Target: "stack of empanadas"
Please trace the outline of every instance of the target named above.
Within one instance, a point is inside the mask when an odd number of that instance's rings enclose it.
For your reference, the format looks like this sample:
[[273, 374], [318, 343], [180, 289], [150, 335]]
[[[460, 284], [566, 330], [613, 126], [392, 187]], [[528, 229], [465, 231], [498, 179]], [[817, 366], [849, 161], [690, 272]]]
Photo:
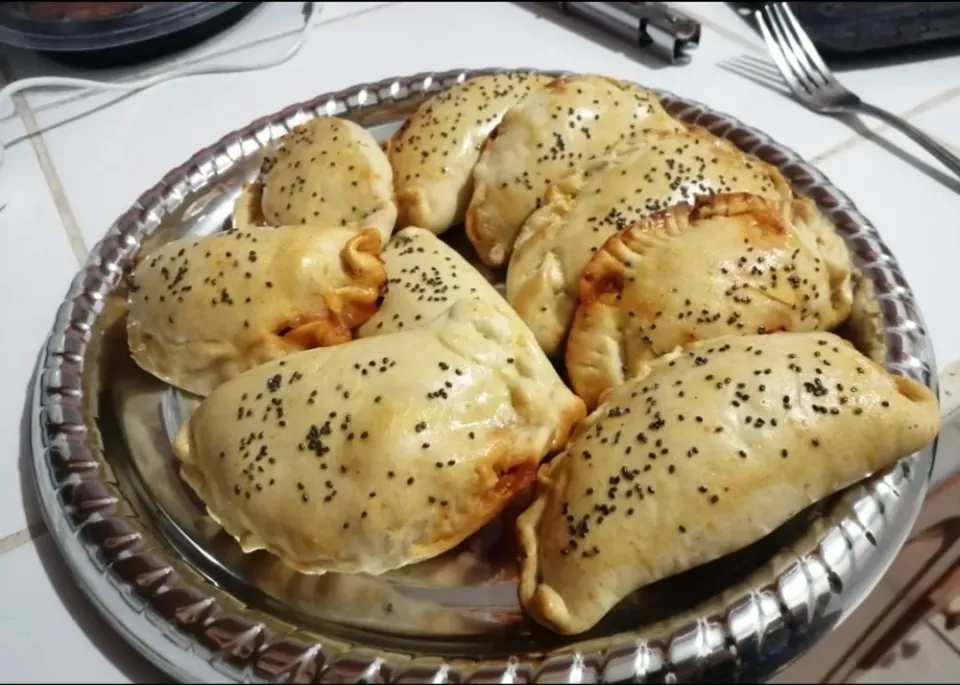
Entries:
[[[937, 400], [925, 386], [887, 372], [833, 332], [873, 314], [855, 311], [853, 262], [842, 239], [812, 201], [796, 194], [778, 170], [697, 126], [672, 118], [653, 91], [595, 74], [554, 79], [532, 73], [477, 76], [425, 100], [382, 149], [362, 127], [337, 117], [318, 117], [279, 140], [236, 205], [233, 228], [205, 238], [177, 240], [139, 258], [129, 278], [128, 342], [133, 359], [150, 374], [205, 398], [174, 441], [183, 476], [214, 518], [247, 552], [264, 549], [297, 572], [381, 574], [438, 556], [464, 541], [513, 503], [529, 507], [519, 519], [521, 602], [533, 618], [561, 634], [587, 630], [633, 590], [747, 546], [813, 502], [892, 464], [931, 441], [940, 427]], [[471, 255], [450, 246], [461, 230]]]

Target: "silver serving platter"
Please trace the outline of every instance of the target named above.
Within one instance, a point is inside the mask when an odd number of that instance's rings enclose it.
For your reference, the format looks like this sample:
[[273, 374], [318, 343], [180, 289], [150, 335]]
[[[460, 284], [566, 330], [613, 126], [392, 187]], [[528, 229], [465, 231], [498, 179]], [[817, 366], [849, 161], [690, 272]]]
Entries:
[[[749, 548], [636, 593], [589, 633], [573, 637], [555, 636], [524, 618], [517, 605], [509, 546], [511, 511], [456, 550], [437, 559], [378, 578], [332, 574], [316, 578], [293, 573], [265, 555], [245, 555], [203, 515], [201, 506], [176, 475], [169, 437], [197, 401], [146, 375], [128, 359], [123, 328], [126, 271], [136, 253], [176, 237], [209, 234], [223, 227], [244, 182], [255, 175], [263, 148], [294, 126], [316, 116], [333, 115], [354, 119], [383, 141], [424, 98], [489, 69], [422, 74], [355, 87], [283, 109], [230, 134], [169, 173], [114, 223], [74, 280], [39, 359], [32, 401], [32, 441], [37, 486], [48, 526], [81, 587], [113, 626], [148, 658], [179, 680], [195, 682], [480, 682], [755, 681], [767, 679], [843, 620], [877, 583], [905, 539], [921, 505], [933, 459], [932, 447], [813, 507]], [[837, 226], [853, 255], [869, 305], [857, 315], [855, 338], [874, 340], [873, 353], [890, 369], [935, 387], [936, 373], [931, 346], [910, 288], [876, 230], [820, 172], [762, 133], [704, 105], [664, 92], [663, 102], [674, 116], [700, 125], [780, 168], [798, 191], [812, 197]]]

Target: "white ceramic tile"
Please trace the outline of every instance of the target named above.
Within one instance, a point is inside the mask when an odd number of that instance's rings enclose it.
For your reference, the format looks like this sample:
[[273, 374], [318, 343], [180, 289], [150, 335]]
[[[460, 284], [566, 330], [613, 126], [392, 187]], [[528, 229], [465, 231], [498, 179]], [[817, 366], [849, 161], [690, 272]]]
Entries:
[[[0, 539], [40, 520], [33, 493], [25, 410], [28, 390], [37, 356], [52, 325], [55, 313], [78, 266], [65, 234], [53, 200], [29, 140], [12, 145], [0, 170], [0, 219], [0, 289], [5, 295], [0, 302], [0, 321], [4, 321], [3, 353], [0, 357], [0, 385], [4, 390], [0, 398]], [[9, 142], [22, 138], [26, 131], [18, 117], [0, 122], [0, 137]]]
[[[940, 384], [941, 404], [942, 415], [946, 416], [955, 410], [960, 406], [960, 360], [956, 360], [947, 365], [941, 365], [939, 380]], [[960, 412], [958, 412], [958, 418], [960, 418]]]
[[[8, 60], [15, 78], [42, 76], [64, 76], [112, 81], [136, 78], [168, 69], [175, 65], [183, 65], [211, 59], [216, 63], [248, 64], [247, 48], [269, 41], [270, 48], [262, 51], [261, 56], [282, 55], [292, 43], [303, 22], [301, 10], [302, 2], [264, 2], [228, 29], [188, 49], [157, 60], [126, 68], [90, 70], [65, 66], [35, 52], [20, 49], [8, 48]], [[348, 16], [363, 14], [389, 3], [381, 2], [327, 2], [319, 18], [320, 23], [336, 21]], [[32, 108], [46, 108], [81, 95], [89, 95], [89, 91], [52, 89], [44, 91], [31, 91], [25, 95]]]
[[[938, 445], [936, 460], [931, 478], [933, 485], [960, 471], [960, 402], [960, 359], [947, 365], [941, 365], [939, 377], [941, 410], [944, 420]], [[960, 638], [960, 630], [957, 637]]]
[[953, 97], [922, 113], [911, 119], [911, 123], [925, 133], [933, 136], [940, 142], [951, 148], [953, 152], [960, 156], [960, 113], [960, 71], [958, 71], [953, 90]]
[[10, 682], [55, 683], [167, 683], [171, 680], [156, 669], [121, 639], [97, 612], [77, 587], [49, 536], [44, 536], [0, 557], [0, 661], [3, 665], [3, 681]]
[[922, 155], [920, 150], [901, 137], [896, 137], [896, 146], [881, 138], [882, 145], [869, 140], [817, 164], [834, 184], [849, 195], [862, 213], [872, 221], [897, 259], [918, 300], [932, 338], [939, 366], [943, 367], [960, 358], [960, 318], [956, 317], [957, 257], [960, 253], [960, 231], [956, 231], [956, 218], [960, 209], [960, 180], [930, 167], [903, 159], [907, 154]]
[[860, 675], [854, 680], [861, 685], [876, 685], [890, 683], [957, 683], [960, 672], [960, 656], [944, 643], [938, 635], [925, 623], [920, 623], [874, 668]]
[[[91, 102], [104, 102], [100, 97], [37, 114], [45, 139], [79, 223], [89, 243], [99, 238], [112, 220], [164, 174], [199, 149], [264, 114], [327, 91], [397, 75], [467, 66], [533, 66], [605, 73], [672, 90], [748, 120], [804, 154], [812, 154], [848, 134], [843, 125], [796, 108], [786, 111], [782, 97], [717, 67], [717, 61], [736, 55], [740, 48], [726, 40], [709, 40], [690, 67], [672, 68], [652, 65], [647, 57], [629, 57], [522, 7], [504, 3], [403, 3], [320, 27], [296, 60], [269, 72], [193, 78], [167, 83], [88, 115]], [[400, 39], [404, 48], [393, 48]]]
[[[935, 631], [960, 655], [960, 626], [956, 626], [948, 628], [944, 614], [938, 612], [932, 615], [927, 621]], [[954, 598], [953, 602], [948, 606], [948, 610], [955, 616], [960, 614], [960, 592], [958, 592]]]

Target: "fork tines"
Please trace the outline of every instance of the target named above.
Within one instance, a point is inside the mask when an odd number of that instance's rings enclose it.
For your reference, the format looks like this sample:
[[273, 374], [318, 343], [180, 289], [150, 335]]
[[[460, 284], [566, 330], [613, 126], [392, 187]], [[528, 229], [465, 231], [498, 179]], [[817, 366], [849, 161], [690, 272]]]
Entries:
[[790, 87], [799, 96], [810, 96], [825, 86], [831, 85], [835, 79], [786, 2], [777, 2], [765, 5], [762, 9], [755, 12], [757, 23], [773, 59]]

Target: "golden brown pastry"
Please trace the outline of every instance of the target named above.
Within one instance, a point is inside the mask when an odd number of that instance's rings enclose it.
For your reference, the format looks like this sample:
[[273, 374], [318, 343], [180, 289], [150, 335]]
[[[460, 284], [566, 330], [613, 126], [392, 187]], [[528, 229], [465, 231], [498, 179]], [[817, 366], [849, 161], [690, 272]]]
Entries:
[[297, 351], [350, 341], [352, 329], [373, 315], [386, 273], [379, 256], [381, 246], [379, 234], [373, 229], [279, 227], [233, 230], [200, 239], [189, 238], [173, 241], [144, 257], [131, 275], [127, 331], [130, 353], [139, 366], [158, 378], [193, 393], [205, 395], [222, 382], [257, 365]]
[[266, 549], [303, 573], [346, 572], [381, 573], [437, 555], [454, 547], [501, 511], [514, 496], [528, 486], [542, 457], [562, 448], [574, 423], [584, 416], [583, 403], [564, 386], [539, 348], [513, 321], [482, 300], [459, 301], [430, 326], [306, 352], [263, 365], [217, 388], [190, 418], [173, 445], [182, 462], [181, 475], [205, 503], [211, 516], [247, 551]]
[[697, 343], [650, 363], [643, 374], [611, 391], [577, 431], [563, 453], [539, 471], [537, 501], [520, 517], [518, 528], [525, 553], [520, 590], [521, 603], [535, 619], [559, 633], [575, 634], [593, 627], [616, 603], [638, 588], [731, 553], [763, 537], [810, 504], [925, 446], [939, 430], [939, 411], [935, 395], [917, 382], [887, 373], [834, 334], [822, 333], [782, 333], [762, 336], [730, 337]]
[[[574, 389], [590, 408], [596, 407], [603, 392], [640, 373], [645, 362], [691, 342], [724, 336], [795, 331], [832, 330], [849, 316], [852, 303], [851, 268], [849, 257], [840, 274], [833, 274], [812, 233], [792, 226], [774, 205], [759, 197], [740, 193], [702, 197], [693, 205], [681, 204], [653, 215], [613, 235], [588, 263], [580, 282], [580, 300], [565, 349], [566, 367]], [[830, 239], [842, 244], [842, 238], [831, 233]]]
[[579, 278], [591, 257], [611, 235], [655, 212], [682, 202], [692, 202], [699, 196], [728, 192], [748, 192], [775, 201], [788, 202], [793, 195], [788, 184], [777, 170], [700, 128], [679, 132], [653, 132], [628, 147], [624, 147], [554, 184], [548, 192], [545, 206], [533, 214], [524, 225], [509, 264], [506, 287], [508, 301], [533, 330], [548, 356], [559, 354], [577, 305]]
[[370, 133], [353, 122], [341, 118], [322, 116], [296, 127], [277, 142], [276, 148], [266, 155], [257, 181], [247, 187], [237, 202], [234, 213], [234, 226], [241, 228], [264, 225], [310, 225], [376, 229], [385, 244], [394, 229], [397, 213], [393, 197], [393, 175], [388, 159]]
[[458, 300], [477, 298], [490, 303], [501, 312], [515, 320], [522, 329], [526, 326], [488, 280], [451, 247], [431, 232], [418, 227], [409, 227], [396, 232], [381, 254], [387, 271], [387, 286], [378, 311], [357, 331], [358, 337], [381, 335], [419, 327], [434, 320]]
[[534, 92], [509, 110], [489, 140], [474, 170], [474, 192], [466, 215], [466, 231], [484, 263], [493, 266], [502, 266], [509, 258], [516, 237], [524, 221], [538, 207], [549, 184], [572, 173], [595, 157], [605, 154], [611, 146], [624, 141], [642, 139], [650, 130], [683, 130], [683, 125], [668, 115], [655, 94], [631, 84], [600, 76], [586, 75], [560, 78]]
[[473, 190], [471, 174], [479, 158], [483, 145], [490, 133], [499, 123], [507, 109], [521, 100], [534, 89], [550, 82], [553, 77], [519, 72], [509, 72], [474, 77], [428, 99], [411, 115], [388, 143], [387, 154], [394, 172], [394, 183], [399, 214], [398, 227], [417, 226], [439, 234], [462, 221]]

